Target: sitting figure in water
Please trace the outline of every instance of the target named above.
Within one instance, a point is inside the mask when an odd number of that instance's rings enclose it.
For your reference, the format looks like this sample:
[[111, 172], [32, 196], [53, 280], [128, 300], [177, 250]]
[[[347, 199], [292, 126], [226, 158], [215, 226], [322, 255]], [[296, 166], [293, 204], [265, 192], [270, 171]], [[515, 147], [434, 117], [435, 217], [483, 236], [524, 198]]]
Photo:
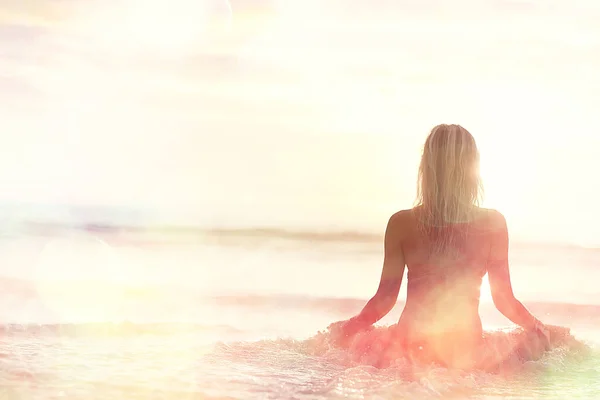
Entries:
[[425, 143], [419, 170], [418, 205], [411, 209], [398, 212], [390, 218], [385, 232], [383, 270], [377, 292], [358, 315], [347, 321], [340, 321], [329, 326], [331, 334], [339, 343], [353, 341], [357, 333], [366, 331], [389, 312], [396, 303], [405, 268], [408, 272], [407, 301], [398, 323], [386, 331], [387, 341], [384, 351], [396, 351], [410, 358], [462, 369], [489, 368], [490, 359], [484, 359], [485, 337], [478, 311], [482, 278], [488, 274], [493, 301], [498, 310], [511, 321], [523, 328], [523, 335], [536, 344], [541, 354], [547, 349], [554, 334], [564, 335], [565, 331], [558, 327], [550, 329], [531, 314], [513, 294], [509, 272], [508, 253], [509, 240], [505, 218], [499, 211], [477, 207], [481, 192], [479, 169], [479, 154], [474, 137], [459, 125], [439, 125], [432, 130]]

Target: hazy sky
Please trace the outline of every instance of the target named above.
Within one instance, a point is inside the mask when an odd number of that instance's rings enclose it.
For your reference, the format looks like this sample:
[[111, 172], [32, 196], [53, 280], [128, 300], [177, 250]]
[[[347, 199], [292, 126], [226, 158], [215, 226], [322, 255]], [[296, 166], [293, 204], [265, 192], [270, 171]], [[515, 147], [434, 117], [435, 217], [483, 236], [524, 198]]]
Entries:
[[482, 170], [486, 187], [486, 205], [504, 211], [514, 236], [531, 240], [557, 240], [600, 246], [600, 180], [596, 177], [600, 167], [600, 134], [596, 120], [600, 97], [600, 4], [596, 1], [457, 1], [349, 1], [214, 1], [102, 0], [28, 1], [1, 0], [0, 17], [0, 200], [156, 207], [171, 217], [208, 225], [257, 225], [382, 230], [390, 213], [412, 205], [420, 148], [430, 128], [439, 122], [460, 123], [474, 134], [482, 151]]

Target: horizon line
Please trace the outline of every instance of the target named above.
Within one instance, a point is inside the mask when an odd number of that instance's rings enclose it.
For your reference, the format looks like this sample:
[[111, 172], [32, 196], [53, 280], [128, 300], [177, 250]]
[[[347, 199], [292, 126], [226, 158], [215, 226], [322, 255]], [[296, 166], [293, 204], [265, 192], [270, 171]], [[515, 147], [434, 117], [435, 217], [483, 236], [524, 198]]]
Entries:
[[[274, 238], [303, 241], [315, 240], [329, 242], [381, 243], [384, 238], [384, 233], [369, 229], [365, 230], [330, 227], [325, 226], [312, 228], [286, 227], [271, 225], [238, 226], [224, 225], [217, 225], [209, 226], [200, 224], [168, 223], [161, 222], [137, 223], [91, 222], [47, 221], [23, 220], [22, 225], [53, 227], [60, 229], [70, 229], [98, 234], [122, 231], [139, 232], [147, 231], [179, 234], [202, 234], [211, 236], [234, 237], [241, 237]], [[554, 240], [538, 240], [527, 238], [521, 238], [513, 236], [511, 243], [517, 246], [525, 246], [540, 247], [557, 246], [561, 248], [589, 250], [600, 250], [600, 244], [589, 246], [566, 241]]]

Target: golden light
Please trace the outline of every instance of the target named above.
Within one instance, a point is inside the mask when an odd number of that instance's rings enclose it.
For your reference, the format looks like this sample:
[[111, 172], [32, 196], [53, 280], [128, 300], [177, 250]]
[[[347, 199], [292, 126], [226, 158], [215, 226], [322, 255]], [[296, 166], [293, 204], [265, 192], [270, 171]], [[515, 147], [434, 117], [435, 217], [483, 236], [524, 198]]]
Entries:
[[96, 13], [90, 13], [88, 8], [82, 11], [82, 18], [74, 18], [73, 22], [79, 30], [86, 33], [95, 40], [110, 47], [114, 46], [114, 50], [149, 51], [156, 55], [167, 55], [199, 50], [201, 45], [219, 31], [228, 31], [231, 20], [231, 8], [228, 0], [202, 0], [198, 1], [184, 0], [169, 2], [158, 0], [143, 1], [139, 0], [129, 0], [116, 7], [107, 7], [106, 3], [98, 2]]

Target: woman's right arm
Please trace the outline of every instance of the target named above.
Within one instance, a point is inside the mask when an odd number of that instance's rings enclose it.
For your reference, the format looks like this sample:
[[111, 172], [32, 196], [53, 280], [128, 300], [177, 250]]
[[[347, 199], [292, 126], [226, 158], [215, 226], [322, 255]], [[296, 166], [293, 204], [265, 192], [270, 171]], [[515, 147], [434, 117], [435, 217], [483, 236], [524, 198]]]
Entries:
[[494, 210], [491, 223], [492, 235], [490, 254], [488, 261], [487, 269], [491, 292], [494, 304], [499, 311], [512, 322], [527, 330], [546, 331], [544, 325], [528, 311], [525, 307], [514, 295], [511, 283], [509, 268], [508, 255], [509, 240], [506, 221], [504, 217], [501, 213]]

